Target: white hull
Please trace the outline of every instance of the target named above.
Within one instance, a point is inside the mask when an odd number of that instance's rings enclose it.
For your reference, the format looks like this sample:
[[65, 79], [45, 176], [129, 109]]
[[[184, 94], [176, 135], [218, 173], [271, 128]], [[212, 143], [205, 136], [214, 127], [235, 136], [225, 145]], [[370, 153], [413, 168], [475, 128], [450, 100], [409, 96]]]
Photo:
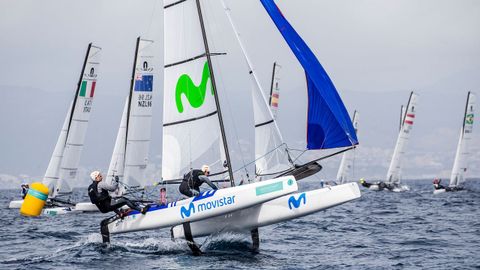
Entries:
[[72, 207], [56, 207], [52, 208], [48, 208], [44, 209], [42, 214], [45, 215], [50, 216], [54, 216], [66, 214], [70, 213], [75, 212], [75, 209]]
[[379, 191], [379, 186], [376, 184], [372, 184], [369, 188], [369, 190], [375, 191]]
[[152, 208], [144, 215], [136, 211], [133, 212], [123, 219], [119, 219], [109, 224], [107, 229], [111, 233], [121, 233], [169, 227], [181, 224], [187, 222], [193, 222], [229, 213], [257, 205], [297, 191], [298, 189], [294, 176], [287, 176], [280, 178], [234, 187], [217, 190], [211, 190], [203, 193], [199, 196], [171, 203], [166, 206], [161, 206]]
[[11, 201], [9, 204], [9, 207], [7, 208], [14, 209], [20, 209], [22, 204], [23, 204], [23, 200], [13, 200], [15, 201]]
[[97, 206], [89, 202], [80, 202], [82, 203], [78, 203], [75, 205], [75, 209], [76, 211], [89, 212], [99, 212], [99, 210]]
[[[324, 188], [301, 193], [297, 193], [284, 196], [243, 210], [237, 211], [224, 215], [191, 223], [190, 226], [193, 237], [198, 237], [205, 236], [221, 232], [247, 232], [256, 228], [294, 219], [308, 215], [359, 198], [361, 194], [357, 183], [348, 183], [346, 184]], [[175, 238], [184, 238], [184, 229], [182, 225], [172, 227], [172, 236]]]
[[446, 191], [446, 189], [435, 189], [433, 192], [434, 195], [441, 194], [441, 193], [445, 193]]
[[408, 191], [411, 189], [406, 185], [401, 185], [397, 187], [396, 187], [391, 190], [393, 192], [403, 192]]

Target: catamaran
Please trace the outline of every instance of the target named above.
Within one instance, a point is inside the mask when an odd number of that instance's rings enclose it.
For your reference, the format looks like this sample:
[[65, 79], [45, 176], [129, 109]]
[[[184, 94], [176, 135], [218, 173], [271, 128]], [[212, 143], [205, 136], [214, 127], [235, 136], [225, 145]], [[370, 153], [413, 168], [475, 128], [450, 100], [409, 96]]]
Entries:
[[418, 99], [418, 95], [412, 91], [410, 95], [407, 107], [401, 106], [400, 122], [399, 127], [399, 132], [396, 144], [385, 182], [380, 182], [369, 184], [369, 189], [377, 191], [382, 190], [387, 190], [395, 192], [401, 192], [409, 190], [409, 186], [400, 184], [401, 176], [402, 162], [404, 157], [406, 146], [410, 138], [410, 134], [414, 123], [416, 112], [416, 108]]
[[[117, 135], [116, 140], [109, 167], [105, 181], [111, 181], [116, 176], [118, 176], [120, 185], [118, 190], [111, 197], [118, 197], [126, 195], [134, 196], [137, 199], [141, 199], [136, 191], [143, 189], [147, 183], [145, 180], [145, 171], [147, 167], [150, 141], [151, 139], [151, 128], [154, 73], [155, 73], [154, 60], [153, 41], [140, 38], [137, 38], [130, 90], [125, 102], [119, 129]], [[94, 204], [89, 202], [76, 203], [75, 210], [87, 212], [99, 210]]]
[[[465, 175], [467, 171], [468, 163], [468, 157], [470, 154], [469, 148], [472, 137], [473, 126], [474, 120], [474, 112], [475, 108], [476, 98], [475, 94], [468, 92], [464, 115], [458, 143], [453, 167], [452, 170], [449, 184], [446, 188], [439, 186], [434, 190], [434, 194], [442, 193], [446, 191], [457, 191], [463, 189], [463, 185], [465, 181]], [[440, 185], [439, 180], [438, 181], [437, 185]]]
[[[337, 173], [336, 182], [338, 184], [343, 184], [349, 182], [349, 177], [351, 181], [351, 171], [353, 170], [355, 154], [355, 150], [351, 150], [343, 153], [339, 169]], [[353, 118], [352, 116], [352, 121], [355, 131], [355, 132], [358, 136], [358, 127], [359, 115], [357, 111], [354, 111]]]
[[[116, 216], [103, 220], [101, 224], [103, 242], [110, 242], [110, 234], [171, 227], [173, 238], [185, 238], [194, 254], [200, 254], [200, 249], [194, 242], [194, 237], [226, 231], [251, 232], [254, 247], [259, 248], [259, 227], [289, 220], [326, 209], [359, 198], [360, 194], [357, 184], [353, 183], [299, 193], [295, 193], [298, 189], [296, 179], [305, 177], [322, 167], [314, 161], [301, 165], [287, 164], [277, 172], [278, 162], [259, 164], [257, 154], [266, 149], [257, 150], [257, 143], [263, 141], [272, 145], [267, 138], [280, 136], [278, 132], [268, 132], [273, 129], [278, 130], [267, 102], [261, 91], [253, 91], [254, 98], [256, 171], [263, 179], [236, 186], [221, 111], [219, 91], [214, 79], [219, 75], [211, 59], [223, 54], [210, 52], [207, 33], [204, 23], [200, 0], [164, 0], [164, 45], [165, 51], [162, 177], [165, 183], [179, 183], [183, 178], [184, 173], [203, 164], [209, 164], [214, 181], [229, 181], [230, 187], [201, 193], [199, 196], [162, 205], [152, 205], [145, 215], [133, 210], [122, 219]], [[358, 143], [354, 129], [347, 112], [333, 84], [313, 53], [282, 15], [273, 0], [262, 0], [261, 2], [291, 48], [305, 70], [309, 100], [307, 149], [324, 149], [340, 147], [352, 147]], [[254, 90], [261, 89], [254, 70], [239, 39], [254, 85]], [[284, 146], [280, 138], [273, 141], [274, 149]], [[266, 133], [256, 131], [268, 126]], [[269, 175], [275, 179], [265, 180]]]
[[[85, 138], [93, 103], [94, 94], [96, 89], [96, 83], [98, 79], [98, 72], [100, 64], [101, 48], [93, 45], [90, 43], [88, 47], [77, 87], [74, 98], [70, 105], [59, 136], [42, 182], [49, 188], [49, 195], [47, 203], [47, 207], [55, 207], [60, 206], [68, 208], [73, 205], [69, 198], [72, 192], [72, 186], [77, 178], [77, 173]], [[9, 208], [20, 208], [24, 200], [19, 200], [10, 202]]]

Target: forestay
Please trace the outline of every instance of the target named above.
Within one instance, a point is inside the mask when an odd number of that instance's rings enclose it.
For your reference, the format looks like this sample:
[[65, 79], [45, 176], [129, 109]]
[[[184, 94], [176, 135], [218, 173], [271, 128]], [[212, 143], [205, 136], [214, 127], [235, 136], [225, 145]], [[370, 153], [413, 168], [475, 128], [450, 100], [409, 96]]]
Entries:
[[[346, 183], [352, 175], [351, 174], [354, 164], [354, 159], [355, 149], [352, 149], [352, 150], [344, 152], [337, 175], [336, 181], [340, 184]], [[354, 115], [353, 116], [352, 121], [355, 131], [358, 137], [358, 127], [359, 115], [357, 111], [354, 111]]]
[[[57, 157], [60, 152], [61, 144], [55, 147], [54, 155], [52, 164], [47, 170], [48, 179], [46, 181], [48, 182], [51, 176], [55, 177], [55, 166], [59, 163], [58, 179], [54, 185], [53, 192], [50, 196], [52, 198], [60, 194], [67, 194], [72, 192], [71, 186], [76, 179], [78, 167], [82, 151], [89, 120], [92, 107], [96, 84], [98, 77], [98, 71], [100, 63], [101, 48], [89, 44], [85, 60], [80, 77], [68, 122], [66, 129], [66, 135], [62, 157], [60, 163]], [[62, 129], [58, 144], [65, 133]]]
[[[278, 81], [277, 83], [276, 98], [272, 104], [272, 98], [270, 98], [270, 105], [265, 98], [263, 89], [257, 76], [256, 71], [248, 55], [246, 48], [241, 39], [241, 35], [237, 29], [231, 16], [231, 12], [226, 3], [222, 0], [223, 7], [239, 44], [246, 62], [250, 79], [252, 84], [252, 95], [255, 131], [255, 168], [257, 180], [261, 179], [263, 175], [270, 176], [290, 168], [286, 146], [283, 142], [283, 139], [277, 125], [270, 107], [274, 103], [277, 108], [278, 102]], [[272, 77], [275, 78], [275, 66]], [[271, 79], [273, 84], [275, 79]]]
[[118, 176], [124, 184], [119, 191], [120, 195], [125, 192], [125, 186], [130, 187], [137, 187], [146, 185], [145, 176], [145, 172], [148, 161], [149, 148], [151, 137], [151, 128], [154, 74], [155, 71], [154, 62], [153, 41], [139, 38], [138, 37], [132, 74], [132, 81], [129, 94], [125, 104], [121, 122], [108, 172], [108, 179], [111, 180], [114, 176]]
[[392, 159], [387, 174], [386, 183], [400, 184], [401, 172], [403, 157], [405, 153], [406, 146], [409, 140], [411, 131], [415, 120], [416, 110], [418, 95], [413, 92], [411, 92], [410, 96], [406, 110], [402, 110], [403, 114], [402, 117], [402, 121], [395, 148], [393, 154]]
[[473, 93], [469, 92], [467, 98], [466, 106], [463, 120], [463, 124], [461, 129], [454, 163], [451, 175], [449, 186], [454, 187], [461, 186], [465, 179], [465, 174], [467, 170], [468, 164], [468, 157], [470, 154], [469, 146], [472, 138], [473, 125], [474, 121], [474, 111], [475, 107], [476, 97]]

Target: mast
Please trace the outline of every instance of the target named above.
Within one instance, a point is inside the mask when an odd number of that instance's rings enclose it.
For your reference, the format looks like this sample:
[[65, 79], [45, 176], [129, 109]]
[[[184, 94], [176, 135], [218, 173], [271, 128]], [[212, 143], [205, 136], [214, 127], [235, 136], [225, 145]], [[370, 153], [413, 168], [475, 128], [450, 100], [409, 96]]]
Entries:
[[216, 107], [217, 107], [217, 111], [224, 149], [227, 163], [228, 167], [228, 171], [230, 180], [231, 187], [235, 186], [235, 182], [233, 176], [232, 164], [230, 158], [226, 136], [223, 121], [218, 94], [216, 86], [211, 57], [208, 44], [206, 32], [205, 28], [201, 9], [200, 0], [196, 0], [198, 14], [205, 48], [205, 52], [207, 59], [208, 65], [210, 72], [210, 78], [212, 85]]
[[128, 101], [126, 126], [125, 135], [124, 157], [124, 161], [123, 159], [124, 165], [126, 161], [127, 145], [128, 138], [129, 124], [130, 119], [131, 107], [132, 97], [134, 89], [135, 73], [136, 69], [139, 46], [141, 38], [137, 37], [136, 47], [132, 71], [131, 81], [129, 94]]
[[274, 86], [275, 72], [276, 66], [276, 62], [274, 62], [273, 65], [272, 76], [271, 80], [271, 84], [269, 98], [269, 105], [271, 106], [273, 90]]
[[401, 105], [401, 110], [399, 122], [399, 131], [401, 130], [403, 123], [405, 115], [405, 106], [403, 105]]
[[67, 129], [67, 139], [65, 140], [65, 144], [66, 144], [68, 137], [69, 132], [75, 109], [75, 108], [79, 94], [81, 83], [82, 83], [86, 65], [88, 60], [89, 53], [92, 46], [92, 43], [89, 43], [87, 50], [82, 68], [77, 85], [77, 87], [74, 98], [71, 111], [70, 114], [69, 121]]

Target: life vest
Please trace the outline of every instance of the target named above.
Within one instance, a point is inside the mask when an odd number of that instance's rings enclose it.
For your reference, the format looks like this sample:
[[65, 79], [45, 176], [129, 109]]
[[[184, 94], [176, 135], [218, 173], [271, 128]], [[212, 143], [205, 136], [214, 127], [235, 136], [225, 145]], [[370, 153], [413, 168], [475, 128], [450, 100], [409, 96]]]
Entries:
[[192, 189], [199, 190], [200, 187], [203, 183], [203, 181], [199, 179], [200, 174], [201, 175], [204, 175], [204, 172], [200, 170], [196, 169], [186, 173], [183, 177], [183, 181], [188, 183], [188, 187]]
[[102, 191], [100, 192], [98, 192], [98, 183], [99, 182], [95, 181], [88, 187], [88, 194], [92, 203], [98, 206], [100, 204], [106, 200], [110, 198], [110, 196], [107, 190], [102, 189]]

